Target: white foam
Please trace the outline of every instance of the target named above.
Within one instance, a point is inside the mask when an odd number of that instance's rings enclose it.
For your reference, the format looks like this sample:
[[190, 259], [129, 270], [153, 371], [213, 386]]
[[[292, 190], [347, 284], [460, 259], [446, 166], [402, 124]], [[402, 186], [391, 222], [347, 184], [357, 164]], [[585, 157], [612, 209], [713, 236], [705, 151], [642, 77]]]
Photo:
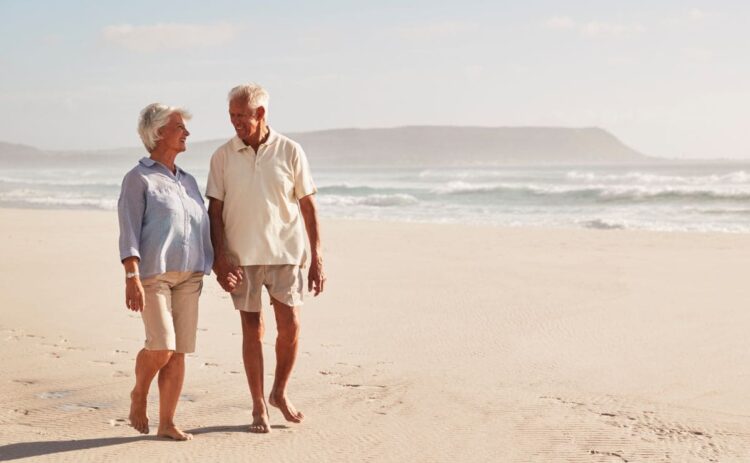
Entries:
[[360, 196], [326, 195], [322, 195], [318, 198], [318, 202], [322, 205], [339, 206], [369, 206], [382, 207], [405, 206], [417, 204], [419, 200], [411, 195], [405, 194], [372, 194], [374, 195]]

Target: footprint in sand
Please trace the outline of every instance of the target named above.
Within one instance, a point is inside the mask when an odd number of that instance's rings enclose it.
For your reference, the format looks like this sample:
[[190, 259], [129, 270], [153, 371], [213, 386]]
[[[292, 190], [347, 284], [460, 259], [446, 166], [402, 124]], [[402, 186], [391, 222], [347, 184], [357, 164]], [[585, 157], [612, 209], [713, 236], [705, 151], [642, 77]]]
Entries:
[[21, 379], [12, 379], [13, 382], [21, 384], [25, 386], [36, 384], [37, 381], [33, 380]]
[[100, 365], [109, 366], [113, 365], [116, 363], [114, 361], [102, 360], [94, 360], [89, 362]]
[[119, 371], [115, 371], [112, 375], [114, 377], [130, 377], [130, 374], [124, 371], [118, 370]]
[[388, 386], [382, 385], [366, 385], [350, 383], [347, 383], [343, 384], [339, 384], [340, 386], [348, 388], [354, 388], [373, 389], [383, 389], [387, 387]]
[[127, 420], [122, 418], [117, 418], [119, 419], [110, 419], [109, 422], [110, 426], [115, 427], [123, 426], [127, 426], [128, 425], [128, 421]]
[[109, 407], [105, 404], [91, 403], [81, 403], [77, 404], [65, 404], [59, 407], [61, 410], [68, 411], [77, 411], [81, 410], [90, 411], [95, 411]]
[[50, 391], [44, 392], [38, 395], [39, 398], [46, 399], [56, 399], [63, 398], [68, 396], [73, 392], [66, 390], [62, 390], [60, 391]]

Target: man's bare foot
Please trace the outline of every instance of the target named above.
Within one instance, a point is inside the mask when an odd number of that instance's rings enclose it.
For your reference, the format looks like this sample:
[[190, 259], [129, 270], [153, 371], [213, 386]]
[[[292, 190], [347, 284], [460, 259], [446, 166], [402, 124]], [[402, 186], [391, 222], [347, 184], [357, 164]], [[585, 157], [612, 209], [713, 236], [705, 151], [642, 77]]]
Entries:
[[162, 427], [160, 424], [157, 434], [158, 437], [170, 438], [176, 441], [185, 441], [193, 439], [193, 435], [182, 431], [174, 425]]
[[261, 414], [255, 415], [257, 414], [253, 413], [253, 421], [249, 427], [249, 432], [254, 433], [269, 433], [271, 429], [269, 424], [268, 415], [265, 411]]
[[129, 418], [131, 426], [139, 432], [143, 434], [149, 434], [148, 417], [146, 412], [147, 404], [147, 398], [144, 394], [139, 394], [134, 389], [131, 393], [131, 404]]
[[287, 421], [295, 423], [301, 423], [304, 419], [303, 413], [296, 410], [292, 403], [284, 395], [275, 395], [273, 392], [269, 397], [269, 403], [273, 406], [279, 408]]

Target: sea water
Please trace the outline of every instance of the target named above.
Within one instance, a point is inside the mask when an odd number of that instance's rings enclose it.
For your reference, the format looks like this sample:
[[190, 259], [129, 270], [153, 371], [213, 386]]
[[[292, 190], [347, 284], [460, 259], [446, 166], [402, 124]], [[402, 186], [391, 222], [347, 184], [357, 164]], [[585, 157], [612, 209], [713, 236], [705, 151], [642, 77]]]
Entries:
[[[639, 229], [643, 230], [750, 232], [750, 164], [730, 163], [672, 163], [667, 164], [632, 166], [479, 167], [473, 166], [439, 167], [401, 167], [389, 166], [367, 167], [311, 167], [318, 190], [317, 200], [322, 217], [348, 219], [545, 227], [577, 227], [603, 229]], [[138, 160], [93, 156], [88, 159], [78, 159], [46, 165], [15, 167], [10, 163], [0, 164], [0, 207], [31, 208], [85, 208], [115, 210], [122, 177]], [[208, 170], [207, 163], [188, 163], [184, 167], [193, 174], [205, 190]]]

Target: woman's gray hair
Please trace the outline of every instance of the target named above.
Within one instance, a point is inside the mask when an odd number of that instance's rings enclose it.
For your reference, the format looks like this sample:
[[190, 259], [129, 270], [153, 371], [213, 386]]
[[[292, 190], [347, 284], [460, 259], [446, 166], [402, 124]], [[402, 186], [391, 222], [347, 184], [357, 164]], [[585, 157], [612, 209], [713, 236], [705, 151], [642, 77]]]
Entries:
[[150, 152], [155, 148], [158, 141], [161, 137], [158, 133], [160, 129], [168, 124], [170, 116], [175, 113], [180, 114], [184, 120], [189, 120], [192, 116], [188, 111], [182, 108], [165, 105], [161, 103], [152, 103], [147, 106], [141, 111], [138, 126], [138, 132], [145, 147]]
[[239, 99], [247, 99], [249, 109], [254, 111], [259, 107], [263, 107], [267, 116], [268, 112], [269, 96], [268, 92], [261, 86], [255, 83], [250, 82], [250, 83], [239, 85], [230, 90], [228, 97], [228, 101], [231, 101]]

